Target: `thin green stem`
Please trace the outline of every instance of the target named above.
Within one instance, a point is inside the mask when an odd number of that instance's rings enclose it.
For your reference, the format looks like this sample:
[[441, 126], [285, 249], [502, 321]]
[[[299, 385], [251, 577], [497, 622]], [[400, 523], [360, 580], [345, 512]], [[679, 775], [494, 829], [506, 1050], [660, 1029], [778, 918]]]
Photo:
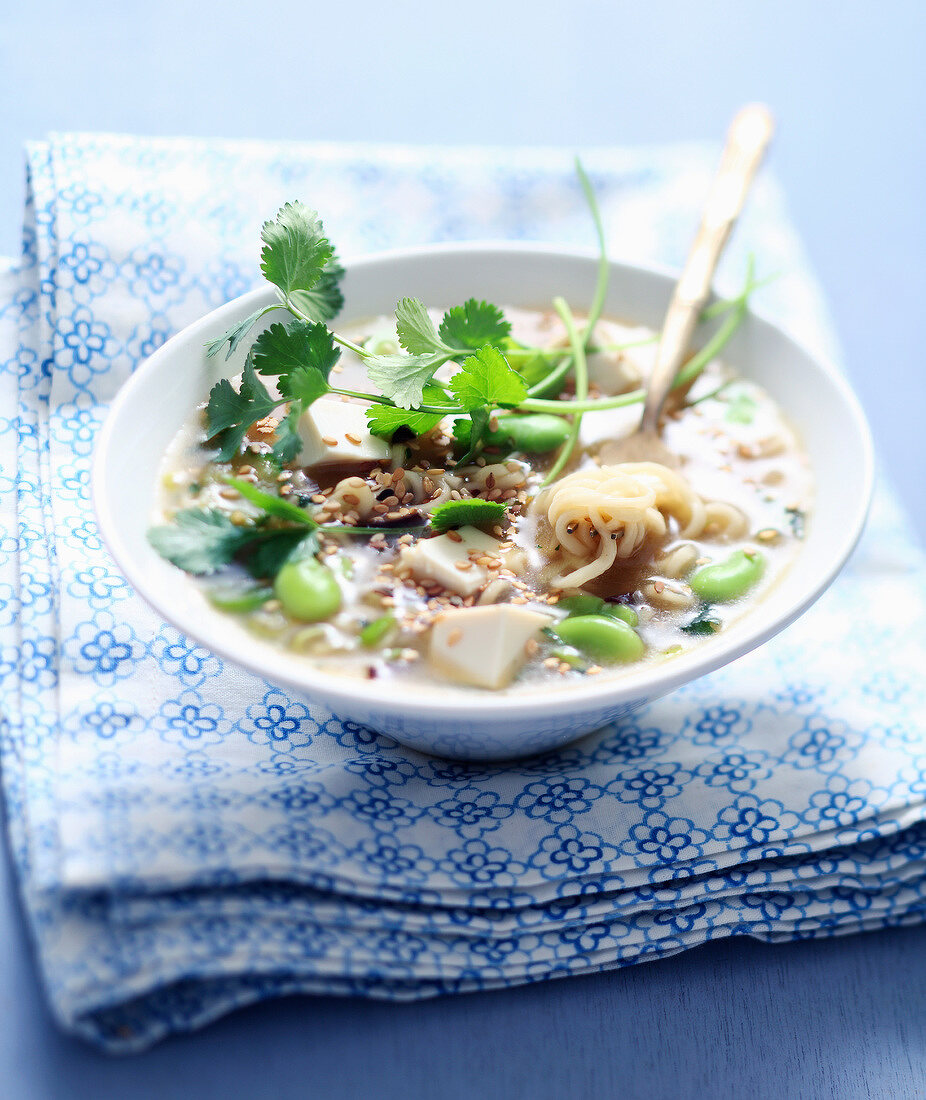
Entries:
[[605, 234], [596, 196], [590, 181], [578, 157], [576, 157], [575, 168], [594, 222], [600, 252], [595, 293], [586, 321], [584, 341], [584, 345], [587, 350], [595, 326], [601, 315], [608, 286], [610, 268], [607, 253]]
[[[566, 328], [575, 365], [575, 385], [577, 402], [583, 402], [588, 396], [588, 381], [587, 364], [584, 345], [576, 327], [573, 315], [564, 299], [558, 296], [553, 303], [555, 309], [563, 321]], [[577, 443], [583, 414], [578, 410], [573, 417], [568, 437], [561, 447], [556, 459], [543, 482], [545, 486], [555, 480], [567, 463]]]

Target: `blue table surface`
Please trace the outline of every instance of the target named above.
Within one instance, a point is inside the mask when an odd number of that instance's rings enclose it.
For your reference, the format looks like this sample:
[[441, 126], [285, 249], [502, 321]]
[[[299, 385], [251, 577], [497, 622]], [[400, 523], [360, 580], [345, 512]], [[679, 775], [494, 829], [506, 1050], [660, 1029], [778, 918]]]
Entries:
[[[920, 537], [926, 536], [925, 432], [926, 384], [920, 329], [926, 290], [926, 145], [921, 138], [926, 96], [921, 60], [926, 33], [926, 7], [916, 0], [769, 5], [717, 0], [696, 9], [682, 0], [652, 4], [534, 1], [530, 7], [481, 0], [419, 9], [359, 0], [318, 10], [297, 0], [268, 0], [263, 5], [167, 0], [152, 6], [50, 0], [5, 11], [0, 22], [0, 252], [16, 250], [22, 198], [22, 142], [53, 129], [305, 139], [582, 145], [720, 138], [735, 107], [748, 99], [765, 99], [780, 119], [772, 163], [789, 196], [792, 216], [828, 296], [852, 380], [868, 412], [885, 470], [902, 492]], [[120, 1098], [241, 1096], [440, 1097], [910, 1097], [926, 1095], [926, 927], [775, 947], [737, 939], [609, 974], [404, 1006], [305, 997], [258, 1007], [124, 1061], [108, 1059], [56, 1031], [43, 1001], [8, 865], [0, 863], [0, 1096]]]

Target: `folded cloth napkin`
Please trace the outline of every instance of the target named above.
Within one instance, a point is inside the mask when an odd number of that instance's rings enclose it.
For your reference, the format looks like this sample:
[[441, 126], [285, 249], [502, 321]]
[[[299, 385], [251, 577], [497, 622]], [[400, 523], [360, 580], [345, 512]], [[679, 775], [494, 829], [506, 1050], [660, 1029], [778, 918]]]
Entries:
[[[502, 766], [453, 763], [421, 756], [217, 659], [163, 623], [138, 600], [106, 556], [94, 524], [87, 482], [94, 438], [112, 397], [137, 364], [186, 323], [257, 283], [257, 228], [287, 198], [317, 206], [342, 254], [452, 238], [523, 238], [589, 244], [592, 230], [565, 151], [390, 148], [153, 140], [64, 134], [29, 148], [29, 196], [22, 258], [0, 271], [0, 670], [3, 690], [2, 766], [11, 845], [48, 995], [61, 1025], [111, 1049], [136, 1049], [256, 999], [299, 990], [405, 999], [613, 968], [735, 933], [782, 941], [920, 921], [926, 911], [925, 562], [888, 493], [880, 489], [866, 538], [843, 577], [804, 618], [762, 649], [558, 753]], [[681, 264], [716, 155], [701, 146], [585, 153], [617, 258]], [[738, 280], [747, 249], [783, 277], [763, 292], [762, 306], [813, 347], [832, 350], [818, 295], [774, 184], [760, 180], [725, 266]]]

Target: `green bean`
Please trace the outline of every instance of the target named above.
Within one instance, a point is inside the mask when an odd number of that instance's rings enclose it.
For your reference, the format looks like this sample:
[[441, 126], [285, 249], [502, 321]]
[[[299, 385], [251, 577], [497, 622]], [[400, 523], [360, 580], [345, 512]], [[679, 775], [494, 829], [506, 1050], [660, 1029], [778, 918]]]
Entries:
[[[546, 453], [560, 447], [569, 434], [570, 423], [562, 417], [546, 413], [535, 413], [526, 415], [501, 414], [496, 416], [497, 428], [487, 433], [483, 443], [488, 446], [507, 448], [527, 453]], [[465, 422], [456, 426], [455, 433], [461, 444], [469, 444], [469, 425]]]
[[559, 638], [599, 661], [606, 662], [627, 662], [637, 660], [643, 655], [645, 647], [642, 640], [632, 627], [621, 619], [602, 615], [595, 614], [572, 617], [557, 623], [554, 629]]
[[285, 564], [277, 575], [274, 585], [274, 592], [281, 602], [285, 611], [294, 618], [308, 622], [318, 622], [329, 618], [339, 610], [342, 600], [341, 590], [332, 571], [314, 557], [305, 557]]
[[207, 597], [214, 607], [222, 611], [243, 613], [257, 609], [274, 595], [273, 590], [265, 585], [250, 584], [237, 586], [231, 585], [221, 585], [211, 589], [207, 593]]
[[598, 597], [587, 593], [580, 593], [576, 595], [561, 598], [556, 605], [557, 608], [567, 611], [570, 617], [594, 614], [600, 614], [605, 606], [605, 601]]
[[360, 631], [359, 638], [362, 645], [368, 648], [374, 648], [381, 643], [392, 630], [396, 622], [395, 616], [387, 613], [365, 625]]
[[636, 627], [638, 624], [638, 614], [630, 607], [623, 604], [606, 604], [600, 613], [620, 619], [627, 623], [631, 627]]
[[636, 627], [638, 623], [638, 616], [632, 608], [623, 604], [609, 603], [599, 597], [586, 593], [580, 593], [574, 596], [562, 597], [555, 606], [568, 612], [569, 617], [592, 615], [601, 615], [621, 619], [632, 627]]
[[716, 603], [728, 602], [741, 596], [758, 582], [764, 572], [765, 558], [757, 551], [749, 551], [739, 550], [734, 552], [724, 561], [704, 566], [693, 574], [689, 580], [690, 587], [703, 602]]

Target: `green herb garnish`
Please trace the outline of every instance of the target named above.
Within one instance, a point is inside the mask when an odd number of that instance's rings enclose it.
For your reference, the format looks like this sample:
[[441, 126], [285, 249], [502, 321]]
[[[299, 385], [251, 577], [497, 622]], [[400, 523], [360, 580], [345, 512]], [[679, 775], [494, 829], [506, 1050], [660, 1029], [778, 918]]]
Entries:
[[712, 609], [709, 605], [703, 608], [690, 622], [682, 626], [681, 630], [691, 635], [710, 635], [718, 632], [722, 626], [722, 622], [713, 614]]
[[465, 526], [479, 526], [498, 523], [506, 516], [506, 506], [500, 502], [484, 500], [479, 498], [462, 500], [450, 500], [436, 507], [431, 514], [431, 528], [441, 533], [454, 528]]

